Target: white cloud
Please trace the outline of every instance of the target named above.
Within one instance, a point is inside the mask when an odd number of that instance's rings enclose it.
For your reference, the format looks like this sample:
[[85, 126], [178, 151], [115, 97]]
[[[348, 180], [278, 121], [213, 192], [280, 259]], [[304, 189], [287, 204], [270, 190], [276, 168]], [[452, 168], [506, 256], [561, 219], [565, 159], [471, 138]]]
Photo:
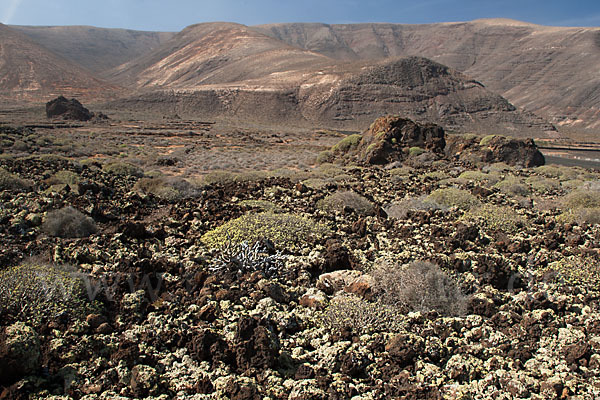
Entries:
[[5, 24], [10, 24], [12, 20], [22, 1], [23, 0], [10, 0], [10, 2], [3, 12], [1, 21]]

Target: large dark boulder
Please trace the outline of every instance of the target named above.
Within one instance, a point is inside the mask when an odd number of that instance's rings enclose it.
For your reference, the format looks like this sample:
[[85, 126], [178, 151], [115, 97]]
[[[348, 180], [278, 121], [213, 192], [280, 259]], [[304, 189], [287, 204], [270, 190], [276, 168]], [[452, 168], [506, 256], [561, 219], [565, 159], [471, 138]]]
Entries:
[[491, 135], [483, 138], [465, 135], [452, 135], [447, 138], [446, 155], [451, 159], [475, 163], [486, 163], [503, 162], [509, 165], [525, 167], [532, 167], [544, 165], [546, 159], [538, 149], [533, 139], [521, 139], [513, 138], [497, 135]]
[[420, 124], [408, 119], [396, 116], [385, 116], [379, 118], [361, 135], [353, 135], [344, 139], [337, 145], [332, 148], [331, 155], [336, 158], [340, 157], [348, 161], [369, 165], [382, 165], [407, 159], [417, 149], [419, 153], [425, 151], [440, 155], [444, 155], [445, 141], [445, 134], [443, 128], [434, 124]]
[[61, 95], [59, 97], [46, 103], [46, 112], [47, 118], [60, 118], [67, 120], [89, 121], [95, 115], [86, 108], [76, 99], [67, 99]]

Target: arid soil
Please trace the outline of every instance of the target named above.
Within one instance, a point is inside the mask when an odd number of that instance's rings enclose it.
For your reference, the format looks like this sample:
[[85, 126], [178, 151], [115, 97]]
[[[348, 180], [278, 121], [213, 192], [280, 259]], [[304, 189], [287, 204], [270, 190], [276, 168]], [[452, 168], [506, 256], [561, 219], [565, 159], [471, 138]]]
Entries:
[[[28, 276], [47, 297], [47, 307], [33, 307], [16, 312], [5, 301], [0, 321], [0, 398], [122, 399], [135, 398], [219, 399], [562, 398], [597, 398], [600, 394], [600, 313], [598, 305], [600, 174], [586, 169], [549, 166], [522, 169], [505, 164], [453, 161], [418, 146], [407, 148], [399, 163], [380, 166], [325, 164], [276, 170], [256, 163], [237, 172], [208, 172], [211, 150], [220, 145], [223, 159], [247, 152], [246, 161], [297, 153], [298, 160], [319, 159], [319, 152], [341, 139], [332, 133], [313, 133], [308, 144], [288, 136], [227, 132], [226, 136], [209, 124], [169, 121], [162, 125], [137, 120], [118, 135], [110, 129], [111, 121], [58, 127], [3, 128], [1, 145], [0, 274], [10, 271]], [[83, 282], [81, 296], [56, 297], [43, 284], [48, 276], [77, 278]], [[68, 154], [50, 140], [68, 139], [81, 154]], [[94, 158], [87, 154], [100, 145], [123, 151]], [[170, 146], [193, 146], [195, 151], [177, 153], [174, 161], [168, 157]], [[152, 166], [134, 158], [134, 147], [157, 162]], [[0, 275], [0, 297], [19, 292], [5, 290], [8, 275]], [[476, 139], [482, 149], [496, 142], [494, 136]], [[350, 141], [329, 150], [335, 154], [353, 147]], [[256, 251], [243, 250], [245, 239]], [[65, 219], [83, 224], [60, 225]]]

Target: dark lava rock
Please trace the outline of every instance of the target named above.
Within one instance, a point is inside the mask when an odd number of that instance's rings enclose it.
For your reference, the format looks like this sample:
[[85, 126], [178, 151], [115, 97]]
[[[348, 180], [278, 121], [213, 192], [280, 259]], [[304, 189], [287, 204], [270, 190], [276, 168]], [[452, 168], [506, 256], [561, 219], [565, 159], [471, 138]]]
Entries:
[[471, 137], [460, 135], [452, 135], [447, 138], [447, 145], [445, 151], [446, 155], [451, 159], [470, 162], [481, 162], [488, 163], [503, 162], [509, 165], [516, 165], [526, 167], [532, 167], [544, 165], [545, 161], [544, 157], [537, 147], [532, 139], [519, 139], [496, 135], [482, 139], [477, 137]]
[[386, 351], [389, 353], [390, 357], [398, 366], [402, 368], [407, 366], [413, 364], [418, 355], [423, 353], [424, 347], [424, 343], [420, 337], [406, 334], [399, 334], [389, 340], [385, 347]]
[[260, 370], [274, 367], [279, 355], [279, 342], [273, 328], [263, 321], [259, 321], [251, 317], [241, 317], [238, 323], [238, 328], [235, 337], [235, 346], [234, 350], [238, 369], [243, 372], [252, 369], [258, 369]]
[[359, 156], [359, 161], [366, 164], [385, 164], [406, 159], [408, 155], [408, 150], [412, 147], [419, 147], [430, 151], [434, 153], [442, 153], [445, 146], [445, 134], [443, 128], [434, 124], [418, 124], [409, 119], [402, 118], [395, 116], [385, 116], [377, 119], [363, 135], [357, 149]]
[[94, 115], [77, 100], [73, 98], [69, 100], [62, 96], [59, 97], [46, 103], [46, 112], [47, 118], [54, 118], [59, 117], [65, 120], [89, 121]]
[[562, 350], [568, 365], [576, 364], [580, 359], [583, 359], [589, 356], [590, 346], [589, 344], [583, 341], [578, 342], [570, 345], [565, 346]]
[[256, 387], [253, 385], [240, 384], [239, 382], [231, 381], [225, 386], [225, 391], [227, 394], [229, 399], [234, 400], [259, 400], [263, 398], [259, 393]]

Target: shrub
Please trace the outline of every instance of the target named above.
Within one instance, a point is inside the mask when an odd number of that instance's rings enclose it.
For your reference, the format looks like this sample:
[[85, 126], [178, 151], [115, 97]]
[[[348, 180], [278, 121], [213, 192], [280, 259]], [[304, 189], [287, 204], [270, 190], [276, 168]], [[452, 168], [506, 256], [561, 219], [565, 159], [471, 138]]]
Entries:
[[334, 153], [345, 153], [356, 148], [360, 142], [362, 138], [362, 134], [353, 134], [346, 137], [341, 140], [330, 149]]
[[333, 161], [334, 160], [334, 156], [331, 150], [326, 150], [325, 151], [321, 151], [317, 156], [316, 161], [318, 164], [329, 163]]
[[561, 223], [575, 223], [579, 225], [590, 224], [600, 224], [600, 207], [594, 207], [592, 208], [580, 208], [576, 209], [568, 210], [564, 212], [557, 217], [557, 221]]
[[463, 179], [481, 184], [481, 183], [485, 183], [494, 184], [498, 182], [499, 178], [496, 174], [490, 174], [479, 171], [472, 170], [474, 171], [466, 171], [460, 174], [458, 178]]
[[406, 198], [400, 201], [394, 202], [385, 207], [384, 209], [389, 217], [397, 219], [406, 219], [410, 211], [418, 211], [441, 210], [447, 210], [447, 208], [435, 202], [428, 201], [425, 195], [417, 198]]
[[583, 286], [595, 289], [600, 285], [600, 263], [596, 260], [590, 257], [573, 256], [569, 256], [560, 260], [550, 263], [542, 269], [538, 270], [538, 274], [546, 279], [555, 283], [561, 286], [570, 286], [574, 287]]
[[0, 190], [22, 190], [30, 188], [30, 184], [26, 181], [0, 167]]
[[80, 176], [76, 173], [66, 170], [61, 170], [56, 173], [51, 177], [45, 180], [48, 185], [65, 184], [70, 185], [74, 185], [78, 184], [81, 180]]
[[6, 315], [18, 320], [38, 323], [43, 320], [53, 318], [64, 312], [71, 316], [82, 315], [85, 307], [85, 286], [82, 280], [73, 273], [68, 271], [64, 268], [48, 265], [23, 264], [15, 267], [11, 267], [0, 271], [0, 315]]
[[557, 179], [561, 180], [561, 181], [565, 180], [574, 179], [578, 177], [579, 173], [575, 169], [568, 167], [564, 166], [548, 165], [543, 165], [535, 168], [534, 171], [539, 174], [548, 178]]
[[394, 332], [402, 330], [402, 314], [399, 309], [388, 305], [378, 301], [372, 302], [367, 301], [353, 294], [341, 294], [334, 297], [325, 310], [321, 321], [325, 328], [333, 332], [342, 332], [350, 327], [352, 333], [359, 335], [380, 331]]
[[278, 245], [291, 249], [296, 248], [310, 240], [318, 240], [330, 235], [329, 229], [325, 226], [309, 219], [297, 215], [285, 213], [277, 214], [267, 212], [258, 214], [251, 213], [232, 220], [204, 234], [201, 239], [207, 246], [214, 248], [221, 248], [229, 242], [238, 243], [245, 241], [252, 243], [265, 238], [271, 240]]
[[116, 175], [125, 176], [143, 177], [143, 170], [139, 167], [135, 165], [129, 163], [123, 162], [113, 162], [103, 165], [103, 170], [108, 173]]
[[508, 195], [517, 196], [528, 196], [531, 192], [530, 188], [526, 185], [518, 178], [510, 176], [495, 184], [494, 187], [498, 189], [502, 192]]
[[85, 215], [71, 206], [68, 206], [58, 210], [48, 212], [41, 229], [49, 235], [64, 238], [86, 237], [96, 232], [97, 228], [93, 219]]
[[382, 303], [399, 309], [405, 312], [414, 311], [426, 312], [434, 310], [443, 315], [462, 315], [466, 309], [466, 299], [456, 282], [435, 264], [421, 261], [416, 261], [404, 266], [400, 266], [384, 263], [375, 267], [369, 274], [374, 278], [374, 293]]
[[425, 173], [423, 176], [423, 178], [432, 180], [439, 181], [450, 178], [450, 177], [446, 172], [442, 171], [432, 171]]
[[466, 212], [462, 218], [464, 220], [473, 224], [481, 224], [485, 227], [491, 230], [497, 230], [512, 233], [516, 232], [519, 228], [525, 224], [525, 219], [511, 208], [506, 206], [497, 206], [490, 204], [485, 204], [483, 205], [472, 209]]
[[590, 191], [577, 190], [570, 193], [563, 198], [562, 202], [563, 206], [569, 209], [586, 208], [593, 208], [600, 207], [600, 192]]
[[498, 136], [499, 135], [488, 135], [484, 137], [480, 140], [480, 146], [487, 146], [494, 138]]
[[424, 153], [425, 151], [423, 148], [416, 146], [409, 148], [408, 152], [410, 156], [418, 156]]
[[559, 190], [561, 186], [559, 181], [555, 179], [552, 179], [539, 176], [532, 176], [527, 178], [525, 182], [531, 186], [534, 191], [541, 194], [545, 194]]
[[465, 190], [454, 188], [441, 188], [443, 189], [438, 189], [432, 192], [425, 200], [429, 202], [434, 202], [440, 205], [448, 207], [457, 207], [464, 210], [467, 210], [480, 205], [479, 200], [469, 192]]
[[233, 183], [235, 180], [236, 174], [232, 172], [219, 170], [209, 172], [201, 177], [198, 183], [199, 186], [204, 187], [214, 185], [223, 185]]
[[166, 177], [161, 176], [153, 178], [142, 178], [136, 182], [133, 188], [147, 194], [152, 194], [160, 198], [167, 200], [172, 201], [184, 198], [194, 197], [198, 191], [193, 185], [184, 179], [173, 177]]
[[332, 212], [336, 211], [339, 212], [343, 212], [347, 207], [360, 215], [373, 215], [375, 212], [375, 206], [366, 198], [352, 191], [339, 191], [325, 197], [325, 198], [317, 202], [317, 207], [325, 211]]

